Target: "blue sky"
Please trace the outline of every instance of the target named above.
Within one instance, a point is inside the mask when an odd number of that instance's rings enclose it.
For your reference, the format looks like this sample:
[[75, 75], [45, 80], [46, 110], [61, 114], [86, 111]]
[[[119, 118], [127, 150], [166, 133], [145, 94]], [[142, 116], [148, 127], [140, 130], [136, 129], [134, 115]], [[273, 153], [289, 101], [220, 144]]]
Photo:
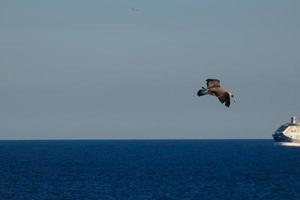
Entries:
[[[292, 115], [300, 116], [299, 104], [300, 46], [300, 4], [297, 0], [277, 1], [270, 0], [258, 1], [198, 1], [194, 0], [180, 1], [110, 1], [73, 1], [69, 0], [37, 1], [11, 1], [5, 0], [0, 2], [0, 83], [1, 101], [0, 124], [0, 139], [112, 139], [195, 138], [199, 139], [216, 138], [270, 138], [276, 128], [290, 119]], [[216, 98], [207, 96], [200, 98], [196, 96], [197, 89], [205, 85], [206, 78], [219, 78], [223, 87], [235, 93], [236, 101], [229, 109], [219, 103]]]

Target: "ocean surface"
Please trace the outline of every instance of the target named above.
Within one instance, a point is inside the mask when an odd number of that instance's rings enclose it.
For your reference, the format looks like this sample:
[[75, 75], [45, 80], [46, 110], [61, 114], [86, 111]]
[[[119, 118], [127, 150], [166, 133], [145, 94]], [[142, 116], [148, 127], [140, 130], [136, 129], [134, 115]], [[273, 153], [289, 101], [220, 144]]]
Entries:
[[272, 140], [102, 140], [71, 140], [67, 141], [0, 141], [0, 200], [7, 200], [61, 200], [83, 200], [87, 199], [108, 200], [121, 200], [125, 199], [136, 200], [199, 200], [229, 199], [240, 200], [255, 199], [268, 200], [300, 199], [300, 148], [274, 146]]

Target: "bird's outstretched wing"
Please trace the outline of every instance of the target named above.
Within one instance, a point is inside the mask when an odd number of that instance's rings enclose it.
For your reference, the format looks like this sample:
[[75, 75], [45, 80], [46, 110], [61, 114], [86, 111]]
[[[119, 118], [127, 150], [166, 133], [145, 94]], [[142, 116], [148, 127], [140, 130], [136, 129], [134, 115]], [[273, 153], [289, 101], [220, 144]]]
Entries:
[[208, 89], [215, 88], [219, 88], [220, 86], [220, 80], [216, 79], [208, 79], [206, 80], [207, 86]]
[[228, 92], [225, 92], [221, 95], [217, 96], [219, 100], [222, 104], [225, 103], [225, 106], [228, 107], [229, 107], [231, 102], [230, 101], [230, 96]]
[[225, 103], [225, 106], [228, 107], [229, 107], [231, 102], [230, 101], [230, 96], [229, 92], [224, 90], [221, 88], [212, 88], [210, 91], [212, 95], [216, 96], [222, 104]]

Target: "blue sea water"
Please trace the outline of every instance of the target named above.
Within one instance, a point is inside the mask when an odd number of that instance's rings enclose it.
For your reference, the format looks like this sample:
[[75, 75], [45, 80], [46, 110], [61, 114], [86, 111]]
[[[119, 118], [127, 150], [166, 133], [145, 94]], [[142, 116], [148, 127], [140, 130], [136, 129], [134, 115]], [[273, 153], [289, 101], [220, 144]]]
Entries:
[[137, 200], [197, 200], [232, 199], [239, 200], [256, 199], [267, 200], [300, 199], [300, 148], [274, 146], [272, 140], [116, 140], [74, 141], [0, 141], [0, 200], [42, 200], [46, 199], [79, 200], [89, 199], [118, 200], [128, 199]]

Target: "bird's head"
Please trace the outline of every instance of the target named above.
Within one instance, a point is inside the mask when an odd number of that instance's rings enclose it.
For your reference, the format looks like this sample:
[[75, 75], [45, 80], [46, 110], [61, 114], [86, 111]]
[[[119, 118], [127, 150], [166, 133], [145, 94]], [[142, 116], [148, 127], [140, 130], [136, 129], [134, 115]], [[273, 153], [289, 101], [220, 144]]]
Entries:
[[235, 103], [234, 95], [233, 94], [229, 92], [230, 98], [232, 98], [234, 103]]

